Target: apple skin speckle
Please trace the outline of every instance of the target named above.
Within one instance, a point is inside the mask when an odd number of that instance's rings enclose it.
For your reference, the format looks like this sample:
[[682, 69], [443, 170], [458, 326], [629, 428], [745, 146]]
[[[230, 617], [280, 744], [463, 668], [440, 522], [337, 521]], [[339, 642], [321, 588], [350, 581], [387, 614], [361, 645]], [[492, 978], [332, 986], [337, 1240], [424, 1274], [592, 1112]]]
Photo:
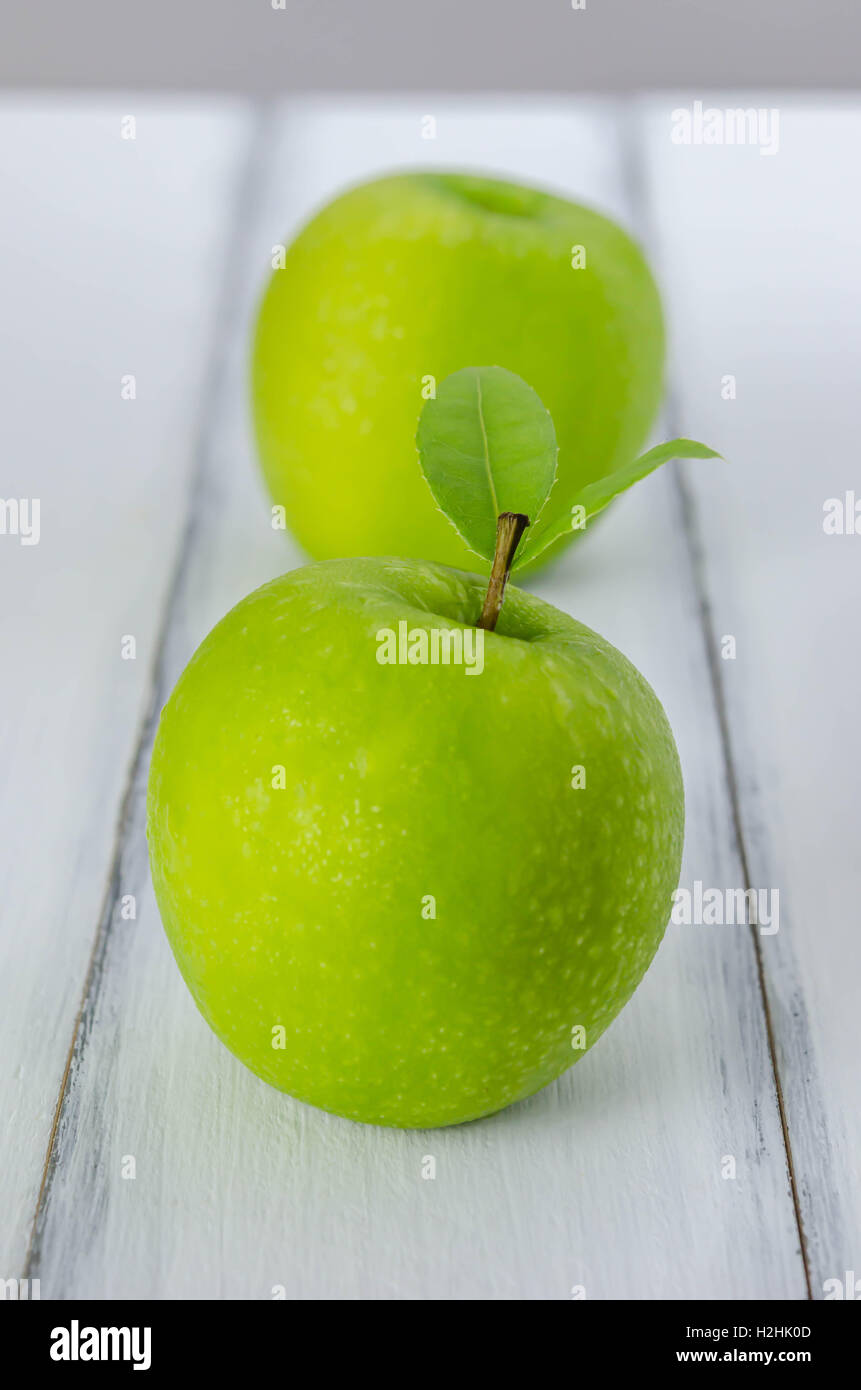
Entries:
[[[485, 590], [480, 578], [437, 565], [393, 559], [327, 561], [288, 573], [247, 597], [203, 640], [162, 712], [150, 770], [147, 829], [155, 890], [168, 939], [196, 1004], [219, 1038], [259, 1077], [300, 1100], [361, 1122], [420, 1129], [463, 1122], [495, 1112], [552, 1082], [594, 1044], [634, 991], [661, 941], [678, 878], [683, 835], [683, 783], [671, 730], [655, 694], [629, 661], [598, 635], [538, 599], [509, 586], [496, 632], [486, 634], [483, 672], [470, 677], [462, 666], [379, 665], [377, 631], [406, 619], [412, 629], [474, 625]], [[587, 784], [574, 790], [569, 771], [583, 765]], [[585, 1029], [585, 1048], [571, 1048], [573, 1028]], [[422, 914], [430, 895], [435, 915]]]

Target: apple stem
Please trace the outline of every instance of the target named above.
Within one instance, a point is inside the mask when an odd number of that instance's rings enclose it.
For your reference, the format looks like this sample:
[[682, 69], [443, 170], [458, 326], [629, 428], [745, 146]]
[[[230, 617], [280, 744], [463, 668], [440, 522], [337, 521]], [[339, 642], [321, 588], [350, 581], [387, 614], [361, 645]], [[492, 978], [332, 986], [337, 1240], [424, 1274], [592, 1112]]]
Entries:
[[477, 626], [488, 631], [495, 629], [501, 609], [505, 589], [517, 547], [524, 531], [529, 524], [529, 519], [526, 515], [510, 512], [502, 512], [498, 518], [495, 552], [487, 592]]

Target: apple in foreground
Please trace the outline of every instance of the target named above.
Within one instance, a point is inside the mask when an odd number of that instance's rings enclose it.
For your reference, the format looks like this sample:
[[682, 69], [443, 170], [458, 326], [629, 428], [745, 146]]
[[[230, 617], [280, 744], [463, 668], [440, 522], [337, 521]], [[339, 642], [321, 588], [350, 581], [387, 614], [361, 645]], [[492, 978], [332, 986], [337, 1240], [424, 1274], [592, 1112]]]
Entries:
[[152, 872], [162, 918], [179, 967], [200, 1010], [221, 1040], [259, 1077], [299, 1099], [355, 1120], [400, 1127], [441, 1127], [489, 1114], [540, 1089], [578, 1060], [620, 1011], [644, 974], [662, 937], [678, 876], [683, 833], [683, 783], [672, 733], [654, 692], [627, 659], [597, 634], [535, 597], [509, 586], [495, 631], [476, 628], [487, 583], [473, 575], [421, 561], [368, 558], [325, 562], [290, 572], [246, 597], [199, 646], [162, 713], [151, 766], [147, 820]]
[[[497, 363], [522, 377], [535, 389], [554, 419], [559, 447], [556, 503], [566, 508], [585, 487], [633, 458], [652, 426], [662, 391], [664, 344], [660, 298], [641, 251], [618, 225], [595, 211], [522, 184], [458, 173], [411, 172], [373, 180], [336, 197], [300, 233], [271, 277], [259, 312], [253, 354], [253, 405], [258, 448], [269, 489], [302, 547], [314, 560], [350, 555], [406, 555], [479, 571], [483, 567], [434, 504], [416, 462], [414, 441], [419, 413], [435, 383], [474, 362]], [[578, 535], [570, 529], [561, 546]]]

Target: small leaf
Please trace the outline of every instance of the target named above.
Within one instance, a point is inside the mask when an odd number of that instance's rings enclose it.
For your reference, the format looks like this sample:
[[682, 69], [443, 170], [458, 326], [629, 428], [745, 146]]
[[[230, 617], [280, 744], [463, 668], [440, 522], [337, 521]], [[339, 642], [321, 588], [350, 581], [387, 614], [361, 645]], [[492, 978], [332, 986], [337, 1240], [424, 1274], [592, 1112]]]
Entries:
[[467, 367], [446, 377], [437, 388], [436, 398], [427, 401], [421, 414], [416, 439], [421, 467], [435, 500], [468, 546], [487, 560], [493, 560], [498, 516], [505, 511], [525, 514], [534, 525], [553, 485], [556, 472], [557, 443], [552, 418], [533, 389], [519, 377], [501, 367]]
[[513, 565], [514, 570], [533, 560], [555, 542], [575, 529], [579, 529], [600, 512], [617, 496], [672, 458], [722, 458], [720, 454], [699, 442], [683, 438], [679, 438], [658, 445], [625, 466], [585, 487], [566, 513], [547, 522], [540, 532], [527, 531]]

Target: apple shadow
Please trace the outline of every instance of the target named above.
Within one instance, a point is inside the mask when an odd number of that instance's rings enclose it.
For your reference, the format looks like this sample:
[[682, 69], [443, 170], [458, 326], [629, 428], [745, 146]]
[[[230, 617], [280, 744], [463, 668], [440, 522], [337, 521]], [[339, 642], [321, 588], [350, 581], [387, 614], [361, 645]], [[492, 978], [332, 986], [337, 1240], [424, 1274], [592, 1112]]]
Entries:
[[690, 1114], [691, 1097], [708, 1093], [708, 1078], [695, 1075], [690, 1058], [697, 1056], [705, 1058], [708, 1050], [692, 1045], [683, 1060], [669, 1030], [655, 1034], [648, 1049], [626, 1046], [623, 1037], [600, 1039], [585, 1057], [539, 1091], [496, 1112], [444, 1129], [486, 1134], [490, 1127], [531, 1127], [545, 1134], [554, 1130], [570, 1131], [573, 1120], [594, 1130], [599, 1119], [602, 1129], [611, 1121], [623, 1127], [629, 1122], [632, 1103], [641, 1105], [652, 1096], [660, 1096], [661, 1127], [671, 1126], [676, 1110], [681, 1115]]

